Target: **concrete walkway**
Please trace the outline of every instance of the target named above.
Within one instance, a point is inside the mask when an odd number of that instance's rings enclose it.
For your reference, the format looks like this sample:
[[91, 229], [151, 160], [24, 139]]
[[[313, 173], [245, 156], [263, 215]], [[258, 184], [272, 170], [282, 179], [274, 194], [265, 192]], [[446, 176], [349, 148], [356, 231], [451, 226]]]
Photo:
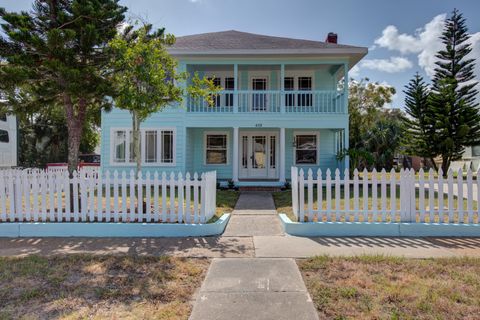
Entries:
[[265, 236], [280, 236], [284, 235], [280, 221], [277, 216], [273, 199], [270, 193], [266, 192], [242, 192], [223, 235], [223, 237], [242, 237]]
[[[307, 291], [295, 261], [291, 258], [274, 259], [246, 258], [217, 258], [212, 261], [205, 280], [196, 299], [190, 320], [209, 319], [222, 320], [259, 319], [318, 319], [313, 303]], [[285, 238], [275, 208], [271, 193], [261, 192], [246, 192], [241, 194], [223, 237], [227, 239], [231, 237], [235, 238], [261, 236]]]

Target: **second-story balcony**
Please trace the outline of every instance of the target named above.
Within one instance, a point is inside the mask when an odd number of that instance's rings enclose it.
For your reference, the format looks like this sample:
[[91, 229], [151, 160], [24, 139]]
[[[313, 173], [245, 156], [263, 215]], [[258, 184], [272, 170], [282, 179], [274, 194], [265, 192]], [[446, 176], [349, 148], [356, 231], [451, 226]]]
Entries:
[[342, 114], [347, 113], [344, 92], [339, 90], [290, 91], [270, 90], [224, 90], [213, 96], [213, 105], [209, 104], [206, 100], [202, 99], [187, 98], [187, 111], [190, 112], [204, 113], [208, 112], [215, 113], [243, 113], [247, 112], [252, 113], [314, 113], [337, 114]]
[[326, 114], [347, 114], [347, 88], [340, 84], [346, 74], [347, 66], [339, 62], [326, 60], [313, 62], [309, 60], [303, 61], [293, 60], [286, 63], [282, 61], [277, 62], [270, 59], [259, 60], [241, 62], [215, 64], [217, 61], [203, 61], [197, 64], [186, 63], [184, 70], [191, 74], [197, 73], [201, 77], [206, 77], [212, 79], [216, 85], [224, 90], [213, 95], [213, 106], [204, 99], [186, 97], [186, 107], [188, 113], [270, 113]]

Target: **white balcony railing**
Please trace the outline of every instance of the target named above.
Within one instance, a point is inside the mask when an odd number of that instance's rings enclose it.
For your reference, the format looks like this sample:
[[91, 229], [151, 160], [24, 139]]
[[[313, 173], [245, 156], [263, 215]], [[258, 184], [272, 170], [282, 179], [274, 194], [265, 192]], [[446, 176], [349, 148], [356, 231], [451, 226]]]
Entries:
[[187, 111], [201, 113], [209, 112], [220, 113], [230, 112], [249, 113], [321, 113], [342, 114], [347, 112], [344, 93], [336, 90], [326, 91], [254, 91], [251, 90], [247, 91], [222, 91], [218, 94], [214, 96], [214, 105], [210, 106], [204, 99], [194, 99], [187, 96]]

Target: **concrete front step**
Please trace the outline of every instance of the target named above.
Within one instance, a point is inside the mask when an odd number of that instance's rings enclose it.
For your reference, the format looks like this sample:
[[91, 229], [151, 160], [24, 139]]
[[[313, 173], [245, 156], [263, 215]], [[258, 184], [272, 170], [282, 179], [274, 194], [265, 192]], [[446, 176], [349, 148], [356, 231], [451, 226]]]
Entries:
[[282, 188], [281, 187], [271, 186], [240, 186], [239, 189], [241, 192], [250, 191], [272, 192], [277, 192], [281, 191]]

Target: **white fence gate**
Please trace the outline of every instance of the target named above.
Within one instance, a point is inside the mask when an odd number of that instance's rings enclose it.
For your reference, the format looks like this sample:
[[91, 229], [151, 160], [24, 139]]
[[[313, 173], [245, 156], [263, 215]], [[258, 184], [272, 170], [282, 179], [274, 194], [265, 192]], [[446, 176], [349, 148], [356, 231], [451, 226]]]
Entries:
[[406, 222], [449, 223], [479, 223], [480, 204], [480, 171], [474, 174], [471, 170], [454, 172], [449, 170], [445, 179], [441, 170], [437, 174], [432, 169], [426, 173], [421, 169], [416, 175], [413, 169], [401, 170], [398, 174], [393, 170], [388, 173], [384, 170], [380, 172], [365, 170], [360, 174], [356, 168], [351, 179], [348, 169], [342, 174], [337, 168], [333, 176], [330, 170], [326, 171], [324, 176], [321, 170], [317, 171], [315, 179], [311, 168], [306, 175], [303, 170], [293, 166], [291, 171], [292, 191], [292, 202], [293, 212], [297, 220], [301, 222], [308, 221], [330, 222], [334, 221], [353, 222]]
[[133, 170], [129, 172], [108, 171], [104, 173], [90, 170], [81, 170], [69, 178], [68, 172], [60, 171], [30, 170], [0, 170], [0, 222], [120, 222], [131, 223], [138, 222], [205, 223], [216, 213], [216, 171], [202, 173], [200, 177], [196, 172], [192, 177], [188, 172], [184, 177], [182, 173], [162, 173], [156, 172], [152, 175], [149, 171], [144, 175], [140, 172], [136, 178]]

